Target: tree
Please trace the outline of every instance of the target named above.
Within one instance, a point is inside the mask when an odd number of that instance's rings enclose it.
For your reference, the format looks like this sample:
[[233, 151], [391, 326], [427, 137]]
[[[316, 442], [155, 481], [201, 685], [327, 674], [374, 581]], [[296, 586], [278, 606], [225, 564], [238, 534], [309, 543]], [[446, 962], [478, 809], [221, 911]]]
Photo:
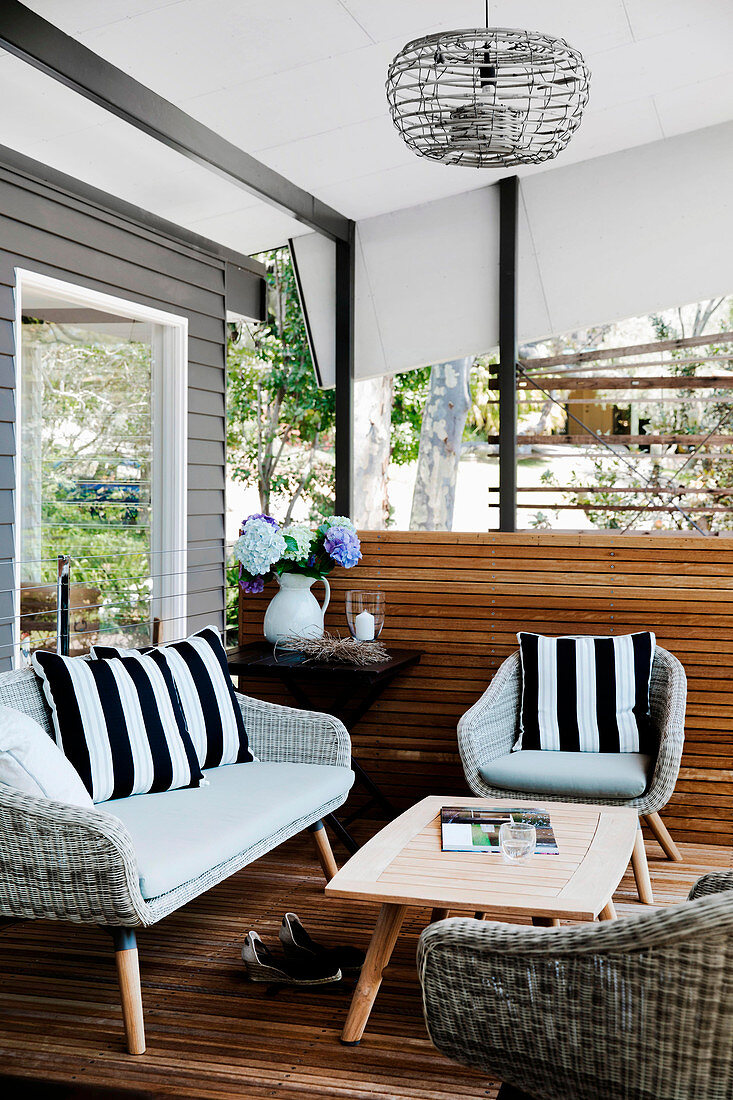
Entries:
[[353, 460], [354, 494], [354, 522], [358, 527], [378, 530], [384, 528], [389, 520], [388, 471], [391, 454], [391, 427], [394, 392], [394, 381], [391, 375], [355, 382], [354, 405], [354, 429]]
[[410, 530], [451, 530], [452, 524], [456, 485], [464, 433], [471, 402], [469, 379], [473, 359], [469, 357], [433, 365], [430, 372], [430, 383], [423, 413], [419, 444], [417, 472], [410, 521]]
[[258, 488], [261, 510], [267, 514], [276, 509], [282, 522], [288, 522], [298, 501], [308, 502], [312, 511], [331, 513], [333, 509], [334, 470], [332, 453], [335, 406], [333, 391], [318, 389], [289, 250], [282, 248], [263, 257], [267, 267], [268, 319], [264, 324], [232, 324], [228, 348], [228, 439], [230, 472], [233, 479]]

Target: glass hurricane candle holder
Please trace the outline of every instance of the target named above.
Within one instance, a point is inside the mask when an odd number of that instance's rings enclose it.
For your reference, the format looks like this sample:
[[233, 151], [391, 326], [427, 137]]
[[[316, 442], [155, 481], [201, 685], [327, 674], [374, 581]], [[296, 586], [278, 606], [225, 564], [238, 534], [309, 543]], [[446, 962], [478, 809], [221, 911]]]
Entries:
[[372, 641], [379, 637], [384, 624], [385, 612], [385, 594], [381, 591], [371, 592], [355, 590], [348, 590], [346, 594], [346, 616], [351, 636], [360, 641]]

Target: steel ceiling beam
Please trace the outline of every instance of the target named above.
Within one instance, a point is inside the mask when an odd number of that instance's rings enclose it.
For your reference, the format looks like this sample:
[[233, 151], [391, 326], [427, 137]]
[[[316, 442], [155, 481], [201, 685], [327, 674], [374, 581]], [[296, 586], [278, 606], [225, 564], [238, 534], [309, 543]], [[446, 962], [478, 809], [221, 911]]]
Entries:
[[310, 228], [338, 241], [349, 242], [350, 224], [347, 218], [222, 137], [81, 44], [16, 0], [2, 0], [0, 7], [0, 46], [145, 133], [189, 159], [215, 172], [238, 187], [291, 216]]

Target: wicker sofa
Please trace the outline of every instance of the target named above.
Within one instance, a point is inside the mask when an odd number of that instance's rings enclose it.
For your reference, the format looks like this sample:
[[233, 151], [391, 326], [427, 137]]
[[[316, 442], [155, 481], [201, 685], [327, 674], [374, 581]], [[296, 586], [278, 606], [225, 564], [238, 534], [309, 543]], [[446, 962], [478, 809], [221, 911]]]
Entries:
[[[99, 925], [112, 932], [128, 1051], [136, 1055], [146, 1050], [135, 929], [155, 923], [305, 828], [312, 830], [319, 859], [327, 880], [337, 869], [322, 819], [345, 801], [352, 783], [349, 734], [341, 722], [332, 716], [274, 705], [237, 695], [256, 763], [228, 765], [205, 772], [210, 786], [115, 800], [87, 810], [48, 800], [34, 798], [0, 784], [0, 916], [21, 919], [49, 919]], [[50, 715], [35, 673], [25, 670], [0, 674], [0, 704], [31, 714], [51, 735]]]
[[436, 922], [422, 933], [418, 951], [418, 963], [427, 1027], [433, 1043], [447, 1056], [506, 1082], [499, 1097], [541, 1100], [729, 1100], [733, 1093], [733, 872], [716, 872], [703, 876], [693, 888], [687, 903], [612, 922], [558, 929], [531, 929], [460, 918]]
[[[511, 753], [518, 736], [522, 686], [520, 655], [516, 652], [503, 662], [484, 694], [461, 718], [458, 725], [458, 745], [466, 780], [473, 793], [482, 797], [527, 799], [533, 797], [554, 801], [633, 806], [650, 828], [669, 859], [681, 862], [682, 856], [658, 813], [673, 794], [682, 759], [686, 702], [686, 677], [682, 664], [670, 653], [657, 645], [652, 668], [650, 686], [651, 732], [655, 748], [646, 788], [638, 796], [615, 798], [599, 796], [597, 790], [584, 795], [572, 772], [579, 765], [593, 763], [594, 753]], [[515, 763], [528, 757], [542, 758], [545, 766], [555, 763], [555, 758], [569, 758], [568, 779], [574, 787], [556, 794], [542, 785], [542, 775], [537, 775], [530, 792], [525, 785], [520, 789], [488, 783], [481, 773], [500, 760]], [[640, 829], [632, 858], [632, 865], [641, 901], [654, 904], [642, 833]], [[601, 768], [607, 768], [609, 754], [599, 759]]]

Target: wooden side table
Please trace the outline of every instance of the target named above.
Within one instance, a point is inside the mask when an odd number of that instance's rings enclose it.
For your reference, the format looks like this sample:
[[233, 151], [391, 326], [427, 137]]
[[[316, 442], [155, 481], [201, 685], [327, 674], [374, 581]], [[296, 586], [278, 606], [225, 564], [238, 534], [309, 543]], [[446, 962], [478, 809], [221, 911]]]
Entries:
[[[275, 658], [272, 646], [264, 643], [250, 643], [227, 652], [229, 673], [241, 680], [256, 677], [271, 677], [280, 681], [288, 690], [299, 706], [309, 710], [317, 709], [324, 710], [341, 720], [349, 731], [359, 722], [397, 676], [420, 661], [421, 653], [409, 650], [391, 650], [387, 662], [365, 666], [338, 662], [317, 664], [293, 653], [281, 653]], [[369, 775], [353, 755], [351, 761], [357, 782], [369, 792], [370, 798], [366, 804], [343, 820], [329, 814], [329, 820], [336, 834], [352, 855], [359, 848], [345, 826], [373, 805], [378, 803], [392, 818], [396, 811], [380, 787]], [[314, 704], [314, 692], [326, 689], [330, 697], [327, 707], [320, 701]]]

